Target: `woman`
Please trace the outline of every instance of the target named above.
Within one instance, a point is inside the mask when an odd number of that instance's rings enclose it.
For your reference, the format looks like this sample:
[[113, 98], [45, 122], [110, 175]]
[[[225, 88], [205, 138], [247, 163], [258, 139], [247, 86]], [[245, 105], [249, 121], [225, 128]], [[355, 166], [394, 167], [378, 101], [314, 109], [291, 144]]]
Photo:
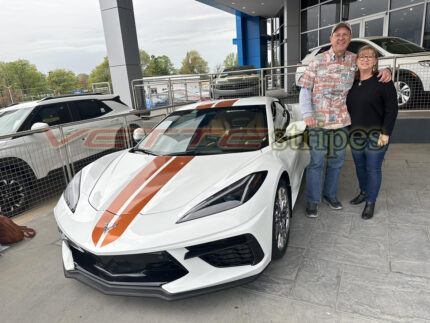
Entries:
[[390, 138], [398, 112], [397, 95], [393, 82], [383, 83], [378, 81], [378, 63], [377, 52], [370, 44], [359, 49], [357, 56], [357, 70], [354, 83], [347, 97], [347, 105], [351, 118], [350, 144], [360, 188], [360, 194], [349, 202], [355, 205], [367, 201], [362, 214], [362, 219], [371, 219], [373, 215], [376, 201], [382, 181], [382, 174], [381, 169], [384, 156], [388, 148]]

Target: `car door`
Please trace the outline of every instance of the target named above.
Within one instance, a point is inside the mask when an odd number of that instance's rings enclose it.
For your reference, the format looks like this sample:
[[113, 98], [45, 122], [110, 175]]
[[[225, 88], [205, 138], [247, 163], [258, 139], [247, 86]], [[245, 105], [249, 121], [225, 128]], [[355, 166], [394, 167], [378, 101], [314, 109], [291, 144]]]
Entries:
[[74, 119], [82, 122], [66, 128], [65, 131], [79, 135], [80, 139], [75, 141], [70, 146], [71, 153], [74, 157], [75, 167], [75, 171], [77, 171], [89, 163], [103, 155], [113, 151], [116, 147], [118, 136], [120, 136], [119, 131], [123, 126], [123, 118], [114, 116], [106, 120], [98, 120], [98, 118], [109, 115], [112, 109], [102, 102], [98, 100], [81, 100], [77, 101], [72, 101], [68, 103], [71, 112]]
[[[49, 130], [32, 134], [25, 137], [32, 162], [39, 177], [44, 177], [49, 173], [65, 166], [71, 156], [68, 156], [66, 150], [68, 142], [67, 138], [63, 141], [59, 129], [49, 129]], [[72, 117], [66, 103], [57, 103], [36, 107], [26, 120], [21, 130], [30, 130], [33, 125], [38, 122], [46, 123], [50, 126], [54, 126], [72, 122]]]
[[285, 133], [288, 126], [291, 122], [296, 121], [291, 106], [289, 106], [290, 110], [279, 102], [276, 101], [272, 103], [272, 111], [274, 131], [275, 135], [274, 142], [274, 151], [277, 156], [287, 168], [290, 178], [290, 183], [292, 191], [292, 202], [295, 202], [299, 190], [304, 169], [309, 162], [309, 154], [304, 144], [304, 135], [302, 134], [296, 136], [286, 137]]

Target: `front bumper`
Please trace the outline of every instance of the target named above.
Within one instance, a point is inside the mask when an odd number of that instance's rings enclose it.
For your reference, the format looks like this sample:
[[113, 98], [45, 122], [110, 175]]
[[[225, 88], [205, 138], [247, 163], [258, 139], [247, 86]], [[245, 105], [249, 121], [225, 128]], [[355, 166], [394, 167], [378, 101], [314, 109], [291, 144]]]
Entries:
[[[96, 289], [104, 294], [130, 296], [136, 296], [157, 297], [166, 300], [175, 300], [190, 297], [240, 285], [252, 281], [258, 277], [261, 272], [250, 276], [208, 287], [190, 290], [185, 292], [172, 293], [166, 290], [163, 286], [188, 274], [187, 270], [176, 260], [166, 252], [118, 256], [101, 256], [93, 255], [65, 239], [63, 234], [63, 265], [65, 277], [75, 279]], [[183, 260], [199, 258], [211, 266], [216, 267], [221, 271], [236, 266], [257, 265], [264, 259], [264, 253], [257, 241], [252, 235], [248, 234], [199, 245], [188, 247]], [[147, 259], [146, 263], [139, 263], [139, 259]]]

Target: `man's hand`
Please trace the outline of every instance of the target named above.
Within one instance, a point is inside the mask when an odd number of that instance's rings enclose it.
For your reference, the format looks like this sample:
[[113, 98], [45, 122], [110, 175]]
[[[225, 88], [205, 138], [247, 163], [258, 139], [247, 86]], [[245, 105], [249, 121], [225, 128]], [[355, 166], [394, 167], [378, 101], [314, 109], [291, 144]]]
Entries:
[[315, 128], [316, 126], [316, 121], [314, 117], [307, 117], [303, 119], [305, 120], [304, 121], [306, 125], [310, 128]]
[[384, 70], [380, 71], [378, 75], [376, 76], [379, 78], [379, 82], [381, 82], [386, 83], [391, 81], [392, 80], [392, 76], [390, 70], [386, 68]]
[[383, 146], [387, 145], [389, 140], [389, 136], [388, 135], [380, 134], [378, 140], [378, 146], [382, 147]]

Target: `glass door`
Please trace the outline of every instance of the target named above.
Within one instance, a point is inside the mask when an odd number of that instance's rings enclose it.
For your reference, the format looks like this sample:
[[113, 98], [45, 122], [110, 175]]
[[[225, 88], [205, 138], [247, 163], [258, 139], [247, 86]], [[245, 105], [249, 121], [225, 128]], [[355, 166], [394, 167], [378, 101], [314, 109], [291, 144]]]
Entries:
[[388, 22], [387, 15], [383, 14], [384, 15], [378, 15], [349, 21], [352, 29], [352, 34], [353, 38], [361, 37], [378, 36], [386, 36], [388, 32]]

